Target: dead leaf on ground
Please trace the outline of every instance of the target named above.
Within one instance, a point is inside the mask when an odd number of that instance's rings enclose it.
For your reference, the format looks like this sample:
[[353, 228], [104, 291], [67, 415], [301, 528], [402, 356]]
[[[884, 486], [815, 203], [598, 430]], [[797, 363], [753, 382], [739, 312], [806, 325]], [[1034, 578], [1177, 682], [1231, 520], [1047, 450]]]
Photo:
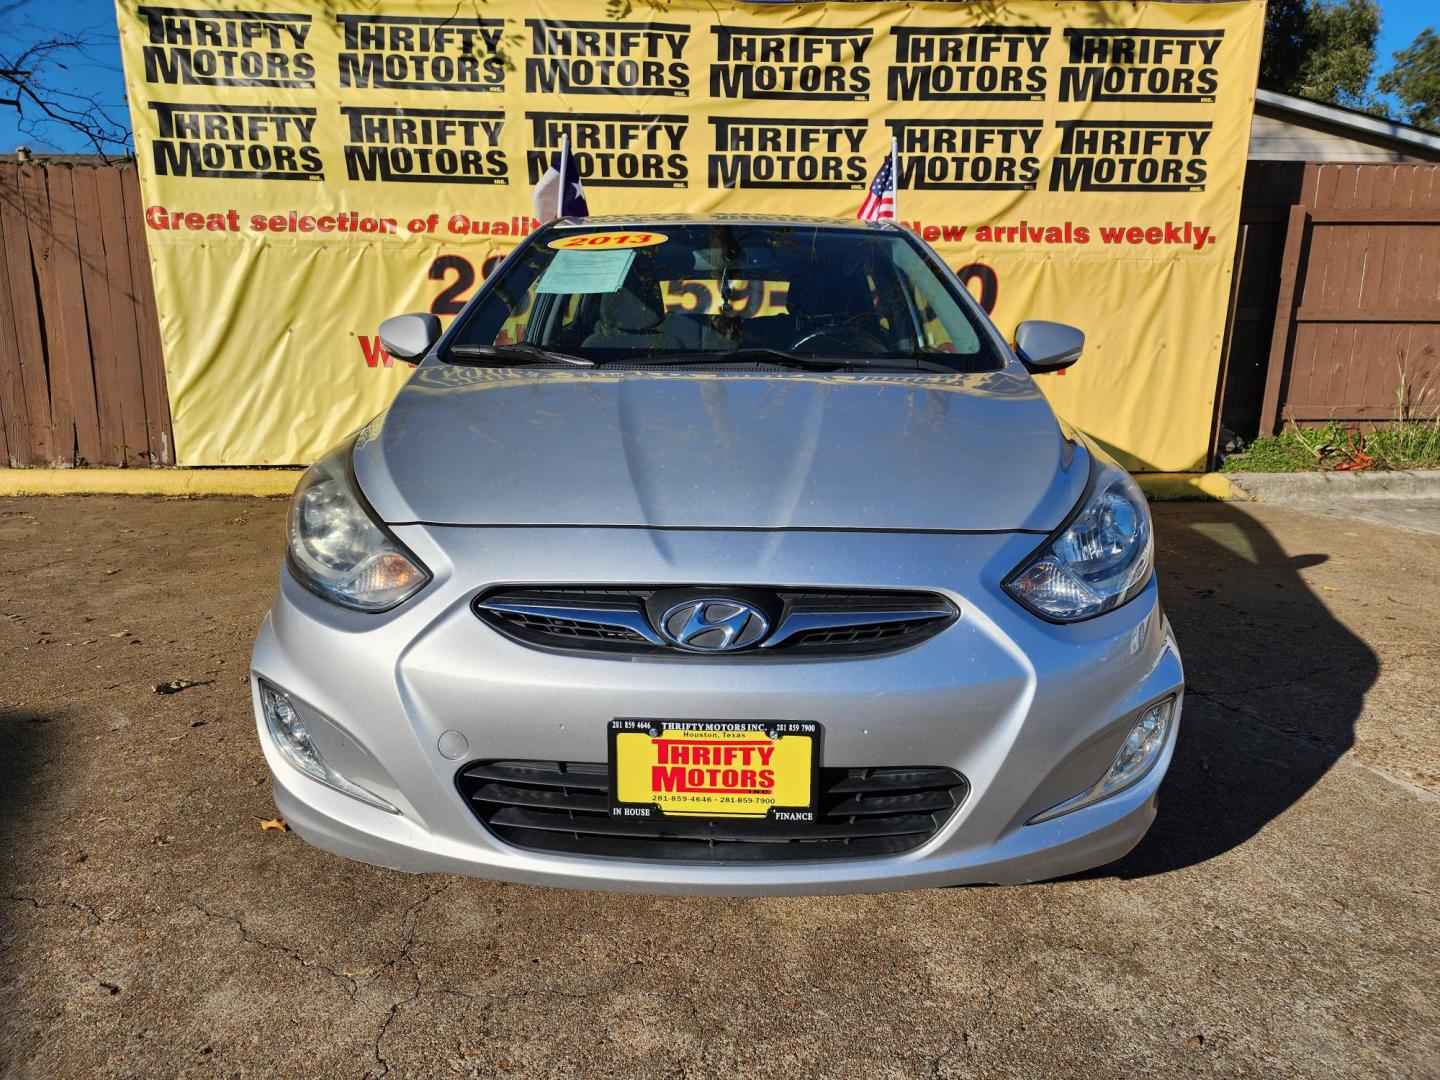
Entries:
[[259, 821], [262, 831], [273, 830], [283, 832], [289, 831], [289, 826], [283, 817], [277, 817], [273, 819]]
[[167, 682], [153, 684], [152, 689], [154, 693], [164, 695], [171, 695], [196, 686], [208, 685], [211, 680], [195, 681], [184, 679], [175, 679]]

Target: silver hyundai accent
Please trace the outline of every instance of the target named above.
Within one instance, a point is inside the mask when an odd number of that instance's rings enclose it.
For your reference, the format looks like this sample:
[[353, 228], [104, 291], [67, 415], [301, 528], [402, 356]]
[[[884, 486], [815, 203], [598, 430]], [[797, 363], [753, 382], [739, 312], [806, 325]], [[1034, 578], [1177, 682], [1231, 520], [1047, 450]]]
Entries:
[[1073, 364], [1084, 345], [1080, 331], [1056, 323], [1023, 322], [1007, 344], [953, 273], [915, 236], [899, 227], [802, 218], [690, 217], [562, 220], [533, 233], [499, 266], [443, 335], [433, 315], [399, 315], [380, 327], [386, 349], [419, 365], [391, 407], [304, 473], [290, 507], [286, 568], [253, 652], [253, 704], [279, 810], [305, 839], [326, 850], [388, 867], [590, 889], [739, 895], [865, 891], [977, 882], [1018, 883], [1074, 873], [1120, 858], [1146, 833], [1174, 744], [1184, 688], [1180, 658], [1157, 596], [1147, 504], [1127, 472], [1053, 414], [1031, 376]]

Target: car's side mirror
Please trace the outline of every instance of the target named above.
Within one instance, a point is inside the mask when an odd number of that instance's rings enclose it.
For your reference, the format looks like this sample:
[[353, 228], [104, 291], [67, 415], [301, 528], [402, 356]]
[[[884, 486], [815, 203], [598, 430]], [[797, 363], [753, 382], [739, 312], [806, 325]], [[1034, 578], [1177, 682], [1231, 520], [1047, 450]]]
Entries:
[[441, 327], [439, 319], [432, 313], [398, 315], [385, 320], [379, 325], [379, 339], [387, 353], [396, 358], [408, 360], [423, 356], [440, 337]]
[[1027, 370], [1033, 374], [1056, 372], [1069, 367], [1079, 359], [1084, 347], [1085, 337], [1081, 330], [1066, 324], [1036, 320], [1021, 322], [1015, 332], [1015, 351]]

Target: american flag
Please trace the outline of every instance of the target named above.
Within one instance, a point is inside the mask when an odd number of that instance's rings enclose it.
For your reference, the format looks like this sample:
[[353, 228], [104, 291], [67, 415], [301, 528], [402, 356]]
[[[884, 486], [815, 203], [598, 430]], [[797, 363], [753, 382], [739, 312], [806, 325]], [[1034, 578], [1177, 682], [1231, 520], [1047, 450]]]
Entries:
[[895, 178], [892, 157], [887, 157], [878, 171], [858, 212], [857, 217], [862, 220], [871, 221], [895, 220], [896, 194]]

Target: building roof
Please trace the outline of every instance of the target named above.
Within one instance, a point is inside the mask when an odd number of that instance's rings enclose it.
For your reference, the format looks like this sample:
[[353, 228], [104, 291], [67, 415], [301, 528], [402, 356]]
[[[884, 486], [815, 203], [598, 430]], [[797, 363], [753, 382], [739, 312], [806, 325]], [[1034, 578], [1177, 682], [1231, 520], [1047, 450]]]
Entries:
[[1249, 157], [1253, 160], [1345, 160], [1440, 161], [1440, 136], [1401, 122], [1381, 118], [1354, 110], [1259, 88], [1255, 98], [1255, 113]]

